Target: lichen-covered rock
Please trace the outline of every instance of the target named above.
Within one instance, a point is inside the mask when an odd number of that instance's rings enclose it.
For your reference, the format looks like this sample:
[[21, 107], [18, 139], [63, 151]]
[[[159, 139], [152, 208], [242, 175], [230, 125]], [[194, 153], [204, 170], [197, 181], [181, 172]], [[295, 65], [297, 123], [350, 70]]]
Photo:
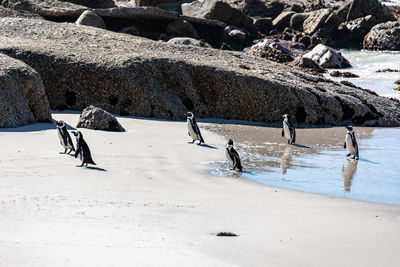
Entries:
[[42, 80], [39, 74], [32, 68], [21, 61], [12, 58], [2, 54], [0, 54], [0, 128], [9, 128], [21, 126], [37, 122], [51, 122], [51, 117], [49, 103], [46, 97]]
[[123, 132], [124, 129], [113, 115], [101, 108], [91, 105], [83, 110], [78, 122], [77, 128], [86, 128], [96, 130], [103, 130], [108, 131]]
[[400, 103], [384, 97], [377, 96], [367, 91], [333, 82], [325, 78], [306, 74], [291, 67], [240, 52], [170, 44], [90, 27], [80, 27], [71, 23], [55, 23], [43, 20], [11, 18], [0, 18], [0, 51], [25, 62], [37, 70], [42, 77], [51, 107], [57, 109], [81, 110], [90, 105], [99, 106], [112, 113], [169, 119], [182, 119], [184, 113], [190, 110], [200, 117], [212, 117], [273, 123], [281, 122], [281, 116], [286, 113], [291, 114], [294, 122], [302, 124], [347, 124], [386, 126], [399, 126]]
[[315, 61], [321, 66], [325, 68], [346, 68], [351, 67], [351, 66], [350, 62], [339, 53], [337, 52], [333, 49], [329, 47], [322, 44], [320, 44], [315, 47], [309, 52], [303, 55], [303, 57], [309, 58], [314, 60]]
[[365, 37], [363, 43], [363, 49], [380, 50], [393, 50], [400, 51], [400, 22], [396, 21], [397, 22], [388, 22], [376, 25], [371, 30]]
[[74, 22], [78, 25], [90, 26], [99, 28], [106, 29], [106, 26], [103, 19], [102, 18], [92, 11], [86, 10], [88, 11], [83, 12], [76, 22]]

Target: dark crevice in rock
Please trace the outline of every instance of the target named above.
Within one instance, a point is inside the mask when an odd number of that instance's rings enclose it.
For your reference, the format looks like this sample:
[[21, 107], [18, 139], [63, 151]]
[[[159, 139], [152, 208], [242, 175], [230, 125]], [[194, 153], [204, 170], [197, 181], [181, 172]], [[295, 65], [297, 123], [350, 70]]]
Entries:
[[304, 107], [302, 106], [303, 107], [298, 107], [296, 111], [296, 121], [299, 123], [304, 123], [306, 120], [307, 114]]
[[351, 120], [353, 117], [355, 113], [355, 110], [352, 108], [342, 100], [339, 96], [335, 96], [335, 99], [339, 102], [342, 109], [343, 114], [342, 119], [343, 120]]
[[74, 106], [76, 103], [76, 97], [75, 93], [71, 91], [67, 91], [65, 94], [66, 101], [66, 105], [69, 106]]

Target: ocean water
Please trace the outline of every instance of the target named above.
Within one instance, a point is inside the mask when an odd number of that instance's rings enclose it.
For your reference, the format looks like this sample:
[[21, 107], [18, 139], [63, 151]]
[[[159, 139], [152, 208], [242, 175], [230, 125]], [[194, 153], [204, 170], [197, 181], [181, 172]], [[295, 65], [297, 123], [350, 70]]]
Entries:
[[[234, 136], [238, 141], [236, 147], [243, 160], [244, 172], [240, 173], [229, 169], [227, 160], [222, 160], [211, 164], [210, 174], [222, 178], [239, 178], [274, 187], [328, 195], [338, 197], [349, 198], [366, 201], [393, 204], [400, 204], [400, 128], [355, 128], [360, 150], [360, 157], [358, 161], [346, 157], [347, 151], [343, 149], [344, 136], [346, 132], [342, 127], [327, 129], [299, 129], [298, 145], [286, 145], [284, 140], [263, 142], [256, 138], [251, 142], [239, 136], [251, 136], [251, 132], [243, 129], [235, 135], [233, 129], [239, 126], [230, 126], [230, 131], [218, 130], [219, 134], [224, 133], [227, 138]], [[263, 134], [267, 140], [272, 134], [279, 135], [279, 129]], [[311, 135], [316, 136], [316, 142], [305, 138]], [[318, 137], [318, 130], [320, 135], [325, 137]]]
[[[340, 71], [348, 71], [356, 74], [360, 76], [360, 78], [338, 78], [332, 77], [328, 74], [325, 75], [330, 79], [337, 81], [345, 80], [363, 88], [375, 91], [378, 95], [400, 99], [400, 91], [393, 90], [398, 87], [395, 83], [395, 81], [400, 80], [400, 72], [375, 72], [378, 70], [387, 69], [400, 70], [400, 51], [378, 51], [356, 50], [341, 50], [342, 55], [349, 60], [353, 67], [346, 69], [336, 69]], [[330, 69], [329, 72], [334, 71]]]

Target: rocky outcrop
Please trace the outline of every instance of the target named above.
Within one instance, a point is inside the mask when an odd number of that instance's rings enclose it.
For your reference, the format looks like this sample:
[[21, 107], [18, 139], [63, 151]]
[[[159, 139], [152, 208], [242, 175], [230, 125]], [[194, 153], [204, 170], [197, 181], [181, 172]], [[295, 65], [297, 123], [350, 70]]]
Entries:
[[79, 17], [84, 11], [89, 10], [89, 8], [84, 6], [78, 5], [73, 3], [65, 2], [54, 0], [9, 0], [5, 1], [1, 1], [1, 5], [7, 8], [11, 8], [11, 9], [27, 11], [31, 13], [39, 15], [46, 18], [54, 18], [71, 17], [75, 19]]
[[309, 34], [313, 34], [317, 29], [321, 28], [324, 24], [329, 15], [331, 14], [332, 10], [328, 9], [322, 9], [311, 12], [310, 13], [304, 21], [303, 24], [303, 29], [304, 33]]
[[91, 105], [83, 110], [78, 122], [77, 128], [84, 128], [96, 130], [103, 130], [108, 131], [123, 132], [124, 129], [113, 115], [101, 108]]
[[244, 28], [252, 31], [252, 20], [245, 14], [239, 10], [231, 7], [229, 4], [224, 2], [220, 0], [198, 0], [191, 3], [181, 5], [183, 15], [201, 18], [216, 20], [226, 23], [226, 24]]
[[88, 11], [83, 12], [76, 22], [74, 22], [78, 25], [90, 26], [99, 28], [106, 29], [106, 26], [103, 19], [102, 18], [92, 11], [86, 10]]
[[243, 49], [246, 43], [246, 38], [250, 35], [246, 30], [236, 27], [233, 26], [229, 26], [225, 28], [224, 33], [224, 41], [231, 47], [236, 50], [240, 50]]
[[389, 9], [389, 8], [383, 5], [377, 0], [353, 0], [349, 8], [346, 20], [348, 21], [367, 16], [368, 15], [373, 15], [377, 21], [382, 22], [390, 21], [395, 20], [395, 18]]
[[112, 0], [58, 0], [64, 2], [68, 2], [76, 4], [93, 8], [109, 8], [116, 7], [115, 2]]
[[37, 122], [51, 122], [51, 117], [49, 103], [46, 97], [42, 80], [39, 74], [33, 69], [21, 61], [17, 60], [2, 54], [0, 54], [0, 128], [8, 128], [21, 126]]
[[306, 124], [343, 124], [348, 123], [362, 125], [399, 126], [400, 122], [396, 117], [400, 112], [400, 104], [387, 98], [376, 96], [367, 91], [332, 82], [324, 78], [306, 74], [284, 65], [243, 53], [190, 46], [173, 45], [163, 42], [157, 42], [138, 37], [108, 31], [92, 27], [80, 27], [74, 24], [49, 22], [42, 20], [4, 18], [0, 20], [0, 51], [27, 63], [41, 74], [52, 109], [64, 109], [81, 110], [90, 105], [98, 106], [113, 113], [171, 119], [182, 119], [185, 112], [191, 110], [200, 117], [214, 117], [265, 122], [281, 122], [281, 114], [290, 113], [295, 123]]
[[400, 22], [396, 21], [397, 22], [388, 22], [376, 25], [371, 30], [365, 37], [363, 43], [363, 49], [380, 50], [395, 50], [400, 51]]
[[272, 23], [274, 28], [280, 31], [284, 30], [285, 28], [290, 26], [290, 23], [291, 17], [296, 13], [292, 11], [286, 11], [284, 12], [283, 12], [274, 19]]
[[15, 10], [7, 8], [0, 6], [0, 17], [14, 17], [29, 18], [40, 19], [44, 19], [40, 16], [29, 12], [23, 11]]
[[337, 52], [333, 49], [329, 47], [322, 44], [319, 44], [309, 52], [303, 55], [303, 57], [309, 58], [314, 60], [315, 61], [321, 66], [325, 68], [346, 68], [351, 67], [351, 66], [350, 62], [339, 53]]

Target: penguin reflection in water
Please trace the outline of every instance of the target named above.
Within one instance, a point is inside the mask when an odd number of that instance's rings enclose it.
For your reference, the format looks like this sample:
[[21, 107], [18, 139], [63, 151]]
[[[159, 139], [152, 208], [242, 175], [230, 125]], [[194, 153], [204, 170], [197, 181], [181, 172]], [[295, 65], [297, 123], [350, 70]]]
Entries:
[[242, 171], [242, 167], [240, 158], [237, 152], [233, 147], [233, 141], [232, 139], [228, 139], [230, 140], [228, 141], [225, 153], [228, 160], [229, 164], [233, 171], [236, 167], [241, 173]]
[[202, 143], [205, 143], [203, 138], [200, 132], [200, 130], [197, 124], [193, 114], [192, 112], [187, 112], [186, 117], [187, 115], [187, 119], [188, 135], [194, 140], [191, 142], [192, 144], [197, 140], [199, 140], [198, 146], [199, 145]]
[[75, 151], [75, 149], [70, 135], [67, 130], [66, 123], [61, 120], [56, 123], [58, 132], [58, 136], [61, 144], [64, 148], [65, 149], [64, 153], [60, 152], [60, 154], [66, 154], [68, 149], [70, 149], [71, 150], [67, 153], [69, 154], [73, 151]]
[[76, 167], [82, 167], [85, 163], [87, 167], [89, 163], [90, 164], [96, 165], [92, 159], [91, 155], [90, 150], [87, 144], [83, 138], [83, 136], [81, 132], [79, 131], [72, 131], [72, 132], [76, 138], [76, 148], [75, 159], [79, 155], [82, 162], [83, 163], [79, 166]]
[[344, 144], [344, 149], [348, 148], [347, 149], [348, 152], [347, 157], [353, 155], [352, 159], [354, 159], [358, 160], [359, 158], [359, 152], [358, 145], [356, 140], [354, 131], [352, 126], [346, 126], [347, 132]]
[[296, 135], [295, 129], [293, 125], [290, 123], [289, 118], [289, 114], [284, 114], [283, 117], [284, 118], [283, 123], [282, 133], [282, 137], [284, 137], [287, 139], [287, 143], [289, 144], [293, 144], [295, 143]]

